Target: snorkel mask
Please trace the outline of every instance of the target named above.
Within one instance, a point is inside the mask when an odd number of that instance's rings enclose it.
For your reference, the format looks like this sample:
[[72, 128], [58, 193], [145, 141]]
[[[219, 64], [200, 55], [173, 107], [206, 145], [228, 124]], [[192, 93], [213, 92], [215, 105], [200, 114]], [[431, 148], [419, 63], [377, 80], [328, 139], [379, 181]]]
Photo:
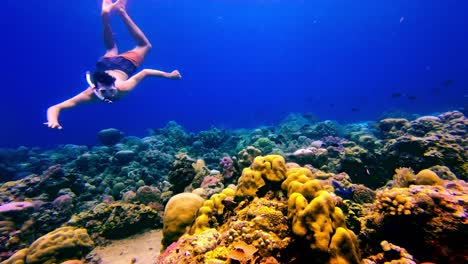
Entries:
[[93, 89], [94, 94], [101, 100], [107, 103], [113, 103], [113, 99], [117, 94], [118, 90], [117, 89], [114, 85], [108, 86], [101, 86], [97, 87], [92, 81], [91, 79], [91, 75], [90, 71], [86, 71], [86, 78], [87, 82]]

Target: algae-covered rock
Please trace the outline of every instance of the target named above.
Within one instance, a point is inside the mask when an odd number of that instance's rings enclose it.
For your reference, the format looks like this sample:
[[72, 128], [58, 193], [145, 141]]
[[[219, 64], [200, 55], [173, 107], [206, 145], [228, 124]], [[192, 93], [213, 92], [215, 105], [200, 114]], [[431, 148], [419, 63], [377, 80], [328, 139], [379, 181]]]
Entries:
[[92, 236], [93, 237], [102, 237], [112, 239], [122, 238], [136, 233], [146, 229], [157, 228], [161, 226], [161, 219], [157, 211], [151, 207], [139, 204], [130, 204], [118, 202], [111, 203], [101, 203], [96, 206], [90, 211], [86, 211], [72, 217], [67, 224], [72, 226], [85, 227]]
[[108, 128], [110, 129], [104, 129], [100, 131], [99, 131], [97, 136], [100, 143], [106, 146], [110, 146], [114, 145], [120, 141], [124, 136], [124, 133], [117, 129], [113, 128]]

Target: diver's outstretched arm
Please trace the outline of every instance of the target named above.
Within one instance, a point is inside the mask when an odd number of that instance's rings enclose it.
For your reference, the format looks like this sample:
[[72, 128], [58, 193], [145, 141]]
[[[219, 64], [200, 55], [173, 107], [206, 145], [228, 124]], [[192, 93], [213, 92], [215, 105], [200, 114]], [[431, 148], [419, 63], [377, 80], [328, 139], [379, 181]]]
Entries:
[[119, 90], [128, 92], [129, 91], [133, 90], [143, 79], [149, 76], [160, 77], [176, 80], [181, 79], [182, 77], [178, 70], [175, 70], [171, 72], [170, 73], [158, 70], [150, 69], [143, 69], [143, 70], [133, 76], [126, 81], [120, 84], [118, 88]]
[[74, 107], [80, 104], [93, 101], [94, 97], [93, 96], [93, 92], [90, 86], [88, 89], [73, 97], [58, 104], [52, 106], [48, 108], [47, 113], [47, 122], [43, 123], [50, 128], [58, 129], [62, 129], [62, 127], [58, 121], [58, 118], [61, 111], [62, 110]]

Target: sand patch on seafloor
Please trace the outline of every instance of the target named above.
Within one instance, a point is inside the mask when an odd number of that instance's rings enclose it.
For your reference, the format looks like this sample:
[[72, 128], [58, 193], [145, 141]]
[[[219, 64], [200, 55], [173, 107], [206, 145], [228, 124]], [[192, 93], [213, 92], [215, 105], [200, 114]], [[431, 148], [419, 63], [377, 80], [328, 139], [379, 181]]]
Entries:
[[159, 256], [161, 248], [162, 230], [152, 230], [144, 233], [139, 234], [120, 240], [113, 240], [111, 244], [103, 247], [97, 247], [91, 252], [98, 254], [102, 260], [101, 264], [127, 264], [131, 263], [132, 258], [136, 258], [136, 264], [155, 264], [157, 256]]

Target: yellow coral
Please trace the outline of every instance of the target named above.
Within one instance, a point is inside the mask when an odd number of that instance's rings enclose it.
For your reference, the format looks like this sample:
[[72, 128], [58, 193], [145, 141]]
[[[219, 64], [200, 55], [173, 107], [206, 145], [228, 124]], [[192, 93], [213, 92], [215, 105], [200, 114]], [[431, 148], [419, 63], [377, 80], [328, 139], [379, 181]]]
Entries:
[[167, 204], [165, 210], [163, 220], [163, 236], [162, 243], [165, 248], [175, 241], [186, 232], [186, 228], [192, 224], [197, 212], [204, 202], [204, 199], [198, 195], [191, 193], [181, 193], [172, 197]]
[[288, 201], [288, 218], [293, 220], [292, 221], [292, 229], [295, 234], [299, 236], [305, 236], [307, 233], [307, 229], [304, 222], [302, 217], [302, 213], [306, 207], [307, 205], [307, 201], [303, 195], [299, 193], [292, 193], [289, 198]]
[[255, 197], [258, 190], [260, 188], [265, 185], [265, 181], [263, 180], [261, 172], [249, 168], [245, 168], [243, 171], [241, 176], [238, 181], [236, 196], [243, 197]]
[[408, 215], [412, 213], [412, 209], [413, 207], [412, 203], [411, 198], [405, 195], [406, 188], [395, 188], [390, 191], [382, 192], [378, 192], [376, 196], [377, 198], [375, 203], [380, 212], [388, 213], [391, 215]]
[[224, 210], [224, 205], [222, 202], [226, 197], [230, 196], [234, 196], [235, 192], [232, 188], [225, 188], [221, 193], [212, 195], [210, 199], [205, 201], [198, 211], [197, 216], [195, 222], [192, 227], [192, 232], [199, 234], [200, 233], [210, 228], [210, 221], [213, 215], [222, 215]]
[[[283, 223], [283, 218], [284, 216], [281, 211], [276, 210], [273, 208], [266, 206], [260, 206], [259, 208], [255, 208], [255, 210], [254, 214], [256, 215], [254, 219], [250, 220], [254, 223], [261, 228], [265, 230], [271, 230], [271, 229], [280, 225]], [[249, 212], [252, 213], [254, 212]]]
[[304, 197], [310, 200], [314, 198], [317, 192], [324, 189], [323, 185], [322, 184], [319, 180], [309, 180], [304, 183], [302, 183], [298, 181], [293, 181], [289, 184], [288, 189], [288, 194], [291, 194], [295, 192], [301, 193]]
[[285, 161], [283, 157], [279, 155], [269, 155], [265, 156], [259, 156], [255, 158], [252, 164], [252, 169], [256, 171], [260, 171], [262, 175], [266, 180], [275, 182], [279, 182], [285, 179], [287, 170]]
[[321, 191], [308, 205], [301, 214], [307, 226], [312, 232], [316, 242], [311, 244], [311, 248], [320, 250], [327, 251], [330, 240], [333, 233], [333, 226], [330, 217], [332, 212], [334, 212], [334, 206], [333, 202], [329, 193], [325, 191]]
[[330, 247], [331, 258], [329, 264], [356, 264], [360, 263], [360, 255], [358, 247], [357, 248], [358, 243], [356, 235], [352, 231], [342, 227], [336, 228], [336, 230], [331, 240]]
[[282, 184], [282, 189], [288, 190], [288, 217], [291, 221], [291, 227], [294, 234], [309, 239], [311, 249], [330, 254], [330, 263], [340, 264], [351, 263], [359, 263], [360, 259], [357, 240], [353, 232], [346, 228], [344, 215], [341, 209], [335, 206], [331, 195], [320, 181], [314, 178], [313, 174], [308, 169], [295, 167], [289, 169], [287, 173], [288, 177]]
[[421, 170], [416, 176], [415, 183], [418, 185], [442, 185], [443, 183], [443, 181], [439, 178], [437, 174], [432, 171], [428, 169], [423, 169], [425, 170]]
[[286, 174], [287, 170], [285, 161], [283, 157], [278, 155], [268, 155], [266, 156], [257, 156], [254, 160], [250, 168], [245, 168], [242, 172], [242, 174], [238, 181], [238, 186], [236, 196], [241, 197], [257, 197], [257, 191], [262, 187], [268, 182], [281, 182], [286, 178]]
[[301, 167], [294, 167], [287, 170], [287, 176], [286, 181], [285, 179], [280, 187], [284, 190], [288, 190], [289, 185], [292, 181], [296, 181], [302, 183], [304, 183], [311, 179], [315, 179], [312, 173], [309, 169]]
[[[94, 246], [93, 242], [85, 229], [72, 227], [61, 227], [41, 237], [32, 243], [28, 250], [26, 258], [26, 263], [36, 264], [35, 263], [49, 264], [61, 262], [71, 258], [80, 258], [87, 254]], [[67, 258], [63, 259], [65, 255]]]

